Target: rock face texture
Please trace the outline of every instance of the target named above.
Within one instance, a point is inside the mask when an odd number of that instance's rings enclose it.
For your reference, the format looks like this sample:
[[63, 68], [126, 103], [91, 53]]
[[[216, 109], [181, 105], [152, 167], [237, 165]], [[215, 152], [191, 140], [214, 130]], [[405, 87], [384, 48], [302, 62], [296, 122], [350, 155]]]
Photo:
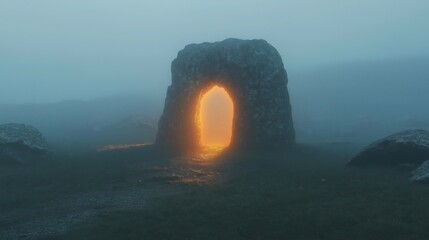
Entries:
[[48, 152], [48, 148], [46, 143], [41, 133], [35, 128], [29, 125], [21, 124], [10, 123], [0, 125], [0, 164], [6, 164], [10, 165], [30, 162], [34, 160], [42, 158], [46, 156]]
[[413, 171], [412, 176], [410, 179], [411, 181], [425, 183], [429, 183], [429, 160], [428, 160], [424, 162], [423, 163], [423, 164], [415, 170]]
[[371, 144], [360, 152], [357, 156], [350, 161], [349, 165], [388, 165], [411, 164], [420, 164], [429, 158], [429, 132], [424, 130], [410, 130], [408, 131], [400, 132], [377, 141]]
[[196, 44], [190, 44], [180, 51], [171, 66], [172, 76], [172, 83], [168, 88], [163, 115], [159, 121], [156, 145], [177, 152], [191, 152], [197, 150], [200, 146], [200, 133], [198, 117], [200, 98], [215, 85], [222, 87], [228, 92], [234, 103], [234, 113], [232, 135], [230, 148], [241, 149], [269, 149], [286, 147], [295, 144], [295, 136], [292, 119], [291, 108], [287, 86], [288, 81], [281, 57], [275, 48], [263, 40], [249, 40], [227, 39], [220, 42]]

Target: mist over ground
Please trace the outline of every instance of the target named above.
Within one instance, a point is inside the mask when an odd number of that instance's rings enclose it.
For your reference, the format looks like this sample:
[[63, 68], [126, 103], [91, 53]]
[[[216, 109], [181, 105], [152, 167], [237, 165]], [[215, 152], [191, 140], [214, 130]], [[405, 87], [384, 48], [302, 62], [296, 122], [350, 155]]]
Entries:
[[[156, 123], [161, 113], [167, 88], [170, 83], [170, 63], [184, 46], [191, 43], [218, 41], [231, 37], [247, 39], [265, 39], [280, 51], [289, 77], [289, 86], [298, 141], [362, 141], [407, 128], [427, 128], [428, 112], [425, 105], [429, 100], [426, 91], [429, 87], [429, 40], [428, 14], [429, 4], [425, 1], [324, 1], [233, 1], [135, 1], [107, 2], [98, 0], [84, 1], [59, 1], [46, 0], [37, 2], [5, 1], [0, 2], [0, 29], [2, 33], [0, 40], [0, 123], [15, 122], [32, 124], [41, 130], [51, 142], [78, 141], [96, 138], [103, 126], [112, 126], [138, 116], [150, 123], [151, 132], [156, 131]], [[154, 133], [141, 138], [132, 137], [133, 141], [153, 141]]]
[[[362, 149], [375, 140], [400, 131], [415, 129], [429, 130], [429, 1], [425, 0], [307, 0], [303, 1], [285, 0], [129, 0], [115, 1], [93, 0], [42, 0], [32, 1], [0, 0], [0, 239], [94, 239], [234, 239], [307, 239], [429, 240], [429, 187], [429, 141], [429, 131], [406, 131]], [[171, 83], [171, 62], [187, 44], [220, 41], [228, 38], [264, 39], [279, 51], [288, 75], [288, 84], [297, 144], [293, 144], [289, 116], [285, 126], [282, 112], [284, 90], [260, 102], [254, 100], [251, 86], [244, 91], [247, 102], [264, 111], [246, 115], [261, 121], [235, 121], [253, 127], [242, 135], [245, 140], [259, 139], [257, 146], [285, 140], [277, 130], [288, 130], [288, 148], [254, 151], [254, 144], [244, 149], [223, 149], [218, 146], [204, 146], [195, 154], [171, 155], [172, 145], [150, 145], [155, 139], [168, 87]], [[163, 134], [170, 142], [182, 144], [187, 131], [176, 131], [181, 134]], [[187, 129], [187, 115], [181, 125], [169, 120], [165, 129]], [[260, 56], [260, 51], [253, 47], [250, 56]], [[258, 59], [262, 67], [265, 63], [268, 55]], [[273, 76], [261, 68], [268, 81]], [[272, 99], [275, 109], [264, 105]], [[261, 92], [268, 90], [261, 79]], [[174, 117], [178, 105], [171, 105]], [[270, 128], [273, 122], [279, 122], [278, 128]], [[270, 139], [258, 133], [266, 130]], [[31, 126], [4, 123], [23, 123]], [[275, 73], [283, 73], [276, 66]], [[249, 83], [240, 78], [240, 83]], [[249, 133], [256, 129], [258, 134]]]
[[[429, 99], [427, 92], [429, 88], [429, 58], [412, 58], [408, 59], [385, 61], [364, 61], [322, 66], [303, 71], [288, 71], [289, 87], [298, 142], [358, 142], [365, 143], [392, 133], [407, 129], [429, 129], [429, 113], [427, 106]], [[41, 130], [50, 142], [82, 145], [91, 143], [98, 144], [128, 143], [154, 142], [158, 120], [162, 112], [164, 97], [159, 96], [132, 95], [128, 94], [85, 100], [63, 101], [55, 103], [25, 104], [0, 104], [0, 123], [15, 122], [32, 124]], [[121, 128], [112, 130], [121, 124], [126, 124], [141, 130], [119, 138]], [[103, 132], [116, 131], [108, 138]], [[138, 120], [138, 125], [131, 125], [130, 119]]]

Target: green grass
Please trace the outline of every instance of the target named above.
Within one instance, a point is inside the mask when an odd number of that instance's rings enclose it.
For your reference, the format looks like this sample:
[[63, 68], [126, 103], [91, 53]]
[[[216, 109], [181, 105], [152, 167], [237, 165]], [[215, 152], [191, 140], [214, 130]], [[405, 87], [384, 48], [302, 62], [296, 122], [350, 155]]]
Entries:
[[395, 169], [384, 169], [378, 168], [356, 169], [344, 166], [355, 151], [342, 151], [320, 150], [308, 147], [301, 147], [285, 153], [225, 155], [220, 168], [224, 175], [224, 180], [210, 185], [192, 186], [181, 192], [153, 199], [144, 210], [108, 212], [93, 220], [79, 224], [72, 231], [58, 238], [63, 239], [290, 239], [294, 240], [307, 239], [321, 239], [332, 240], [355, 239], [374, 240], [387, 239], [391, 240], [398, 239], [410, 240], [417, 239], [429, 239], [429, 186], [410, 184], [407, 180], [408, 172]]

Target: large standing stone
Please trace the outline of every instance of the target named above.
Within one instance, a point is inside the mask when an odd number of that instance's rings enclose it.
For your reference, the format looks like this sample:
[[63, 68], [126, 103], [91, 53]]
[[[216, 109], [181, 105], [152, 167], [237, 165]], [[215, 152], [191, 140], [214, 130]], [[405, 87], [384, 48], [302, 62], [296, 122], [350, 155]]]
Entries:
[[295, 140], [289, 97], [287, 86], [288, 81], [281, 57], [275, 48], [263, 40], [249, 40], [227, 39], [220, 42], [187, 45], [172, 63], [172, 83], [168, 90], [163, 114], [159, 122], [156, 144], [161, 147], [176, 152], [191, 152], [197, 150], [200, 146], [200, 132], [197, 114], [199, 113], [200, 98], [215, 85], [225, 88], [234, 102], [234, 113], [231, 148], [245, 150], [281, 148], [293, 145]]
[[412, 164], [420, 164], [429, 158], [429, 132], [424, 130], [411, 130], [407, 131], [403, 131], [379, 140], [371, 144], [360, 152], [359, 154], [350, 161], [350, 165], [389, 165]]
[[48, 153], [48, 149], [47, 144], [41, 133], [35, 128], [29, 125], [12, 123], [0, 125], [0, 164], [14, 164], [25, 163], [30, 162], [37, 159], [44, 158]]

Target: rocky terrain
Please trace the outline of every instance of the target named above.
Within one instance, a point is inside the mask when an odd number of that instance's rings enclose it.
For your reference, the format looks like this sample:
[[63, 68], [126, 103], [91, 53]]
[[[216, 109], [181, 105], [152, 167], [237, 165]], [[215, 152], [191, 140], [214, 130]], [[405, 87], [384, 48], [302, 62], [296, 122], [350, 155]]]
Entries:
[[49, 151], [48, 146], [41, 132], [32, 126], [23, 124], [10, 123], [0, 125], [0, 164], [6, 164], [8, 165], [28, 163], [37, 161], [47, 157]]

